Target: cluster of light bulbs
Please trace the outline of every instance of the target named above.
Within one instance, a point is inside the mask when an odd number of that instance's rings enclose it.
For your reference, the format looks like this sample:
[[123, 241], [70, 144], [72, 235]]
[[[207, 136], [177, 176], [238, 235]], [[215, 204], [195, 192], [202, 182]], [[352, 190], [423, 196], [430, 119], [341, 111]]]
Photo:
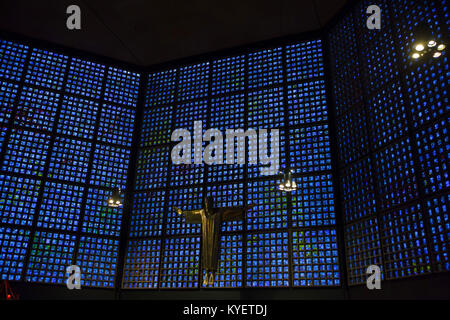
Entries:
[[279, 186], [279, 190], [286, 192], [291, 192], [296, 190], [297, 189], [297, 185], [295, 181], [293, 180], [292, 175], [292, 170], [288, 169], [285, 173], [284, 176], [284, 180], [281, 182]]
[[112, 195], [107, 201], [108, 206], [111, 207], [115, 207], [115, 208], [119, 207], [123, 205], [122, 196], [123, 198], [123, 193], [122, 193], [120, 188], [116, 188], [112, 193]]
[[443, 43], [439, 44], [434, 40], [429, 40], [427, 43], [421, 42], [415, 45], [414, 47], [414, 51], [412, 54], [412, 59], [417, 60], [427, 54], [432, 54], [433, 58], [439, 58], [442, 54], [446, 47]]

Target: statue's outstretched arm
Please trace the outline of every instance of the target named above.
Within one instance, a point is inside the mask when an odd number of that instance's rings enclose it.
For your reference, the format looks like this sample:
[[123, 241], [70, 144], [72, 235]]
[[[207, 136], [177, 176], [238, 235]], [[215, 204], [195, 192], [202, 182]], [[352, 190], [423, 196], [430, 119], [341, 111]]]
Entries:
[[202, 222], [201, 217], [202, 210], [194, 210], [184, 211], [179, 208], [175, 207], [173, 207], [173, 208], [177, 214], [182, 215], [184, 215], [186, 223], [200, 223]]
[[230, 207], [221, 209], [222, 213], [222, 221], [229, 221], [240, 220], [244, 218], [244, 213], [255, 206], [252, 204], [244, 207]]

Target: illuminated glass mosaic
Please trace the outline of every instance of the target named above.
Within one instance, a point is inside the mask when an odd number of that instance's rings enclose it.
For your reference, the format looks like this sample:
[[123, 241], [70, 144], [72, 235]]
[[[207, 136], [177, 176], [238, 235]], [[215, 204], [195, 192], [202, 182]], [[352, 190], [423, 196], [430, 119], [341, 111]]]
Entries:
[[140, 146], [144, 147], [158, 145], [171, 142], [172, 124], [172, 120], [173, 106], [158, 106], [160, 107], [149, 108], [144, 110], [144, 117], [142, 126]]
[[341, 184], [343, 205], [344, 217], [346, 222], [354, 221], [360, 218], [365, 217], [374, 213], [376, 209], [375, 206], [375, 199], [374, 182], [372, 174], [372, 168], [370, 159], [366, 158], [352, 164], [347, 168], [341, 171]]
[[138, 96], [139, 82], [140, 74], [130, 71], [113, 67], [109, 67], [107, 74], [106, 82], [106, 86], [104, 95], [104, 99], [109, 102], [115, 104], [120, 104], [129, 106], [136, 107]]
[[58, 137], [57, 136], [51, 156], [48, 177], [71, 182], [85, 182], [87, 176], [87, 172], [90, 152], [92, 143], [88, 142], [66, 138]]
[[39, 89], [35, 89], [27, 87], [24, 87], [21, 94], [14, 124], [35, 129], [51, 131], [54, 122], [60, 95], [58, 94]]
[[247, 212], [247, 226], [248, 230], [256, 230], [280, 228], [286, 228], [288, 225], [287, 201], [286, 194], [279, 191], [277, 187], [280, 181], [276, 179], [269, 179], [271, 180], [256, 181], [248, 183], [248, 203], [256, 206]]
[[14, 224], [31, 226], [36, 208], [38, 195], [40, 186], [40, 181], [28, 178], [10, 176], [8, 175], [0, 174], [0, 214], [1, 222], [7, 224]]
[[401, 141], [375, 153], [375, 163], [378, 173], [377, 179], [378, 181], [378, 188], [380, 196], [380, 204], [382, 209], [391, 208], [397, 205], [417, 197], [417, 184], [414, 171], [411, 148], [408, 138]]
[[31, 247], [29, 264], [27, 268], [26, 279], [29, 282], [39, 282], [55, 284], [64, 284], [67, 280], [66, 268], [71, 265], [75, 247], [76, 237], [72, 235], [40, 231], [36, 231], [34, 237]]
[[336, 286], [340, 285], [339, 274], [338, 251], [337, 246], [336, 231], [332, 229], [318, 230], [296, 231], [292, 232], [292, 249], [293, 285], [302, 287], [307, 286]]
[[240, 56], [226, 57], [216, 60], [212, 61], [212, 95], [224, 94], [244, 89], [245, 75], [245, 55]]
[[160, 105], [174, 102], [175, 98], [176, 80], [176, 75], [177, 71], [176, 69], [166, 70], [149, 74], [146, 98], [146, 107]]
[[282, 48], [280, 47], [278, 48], [270, 49], [266, 49], [251, 53], [248, 56], [248, 88], [252, 89], [265, 86], [280, 84], [282, 81], [283, 68], [282, 65]]
[[94, 99], [100, 99], [101, 96], [102, 84], [105, 74], [105, 66], [89, 61], [83, 60], [76, 58], [72, 58], [69, 66], [66, 86], [65, 91], [72, 94], [82, 95]]
[[369, 119], [371, 135], [374, 147], [377, 148], [393, 141], [405, 134], [406, 128], [406, 111], [404, 106], [405, 104], [398, 83], [394, 83], [386, 88], [379, 91], [373, 98], [369, 100]]
[[165, 240], [165, 243], [162, 260], [160, 271], [160, 288], [198, 288], [200, 261], [200, 237], [179, 237], [177, 238], [169, 238]]
[[415, 204], [384, 214], [380, 218], [380, 232], [383, 248], [385, 253], [384, 257], [385, 275], [387, 279], [404, 277], [417, 275], [431, 272], [431, 264], [427, 245], [425, 229], [422, 216], [422, 209], [420, 204]]
[[24, 262], [30, 236], [30, 231], [28, 230], [17, 229], [8, 227], [0, 227], [0, 280], [13, 280], [17, 281], [21, 280], [21, 276], [24, 265]]
[[339, 133], [338, 137], [339, 146], [338, 151], [341, 164], [348, 164], [360, 158], [369, 152], [369, 141], [366, 126], [366, 118], [364, 110], [356, 108], [352, 109], [341, 117], [337, 119], [337, 129]]
[[418, 150], [418, 158], [421, 171], [420, 173], [426, 194], [428, 194], [436, 192], [450, 187], [449, 166], [448, 168], [449, 162], [450, 144], [449, 139], [448, 126], [450, 119], [446, 118], [429, 127], [419, 130], [416, 134], [416, 138]]
[[118, 237], [120, 233], [123, 207], [112, 207], [108, 206], [107, 201], [111, 194], [111, 190], [89, 188], [87, 194], [87, 199], [82, 227], [82, 232], [98, 235], [114, 236]]
[[27, 72], [25, 79], [25, 83], [55, 90], [61, 90], [63, 83], [64, 74], [68, 60], [67, 56], [57, 53], [35, 48], [32, 50]]
[[189, 187], [191, 188], [173, 189], [169, 191], [167, 199], [167, 205], [168, 211], [166, 219], [166, 233], [169, 235], [192, 234], [199, 234], [201, 229], [201, 224], [187, 224], [183, 215], [178, 215], [173, 208], [174, 207], [180, 208], [182, 210], [197, 210], [203, 207], [203, 202], [202, 187]]
[[247, 234], [246, 261], [246, 272], [247, 276], [246, 283], [246, 287], [285, 287], [289, 286], [289, 244], [287, 232], [273, 232], [269, 233]]
[[57, 133], [60, 134], [70, 135], [78, 138], [93, 139], [95, 124], [99, 106], [97, 102], [81, 98], [70, 96], [65, 96], [63, 100], [57, 128]]
[[208, 87], [210, 65], [208, 61], [203, 63], [195, 64], [182, 67], [179, 69], [180, 74], [178, 84], [178, 90], [177, 94], [178, 100], [187, 100], [206, 97], [208, 93]]
[[292, 167], [299, 173], [308, 173], [318, 171], [331, 170], [331, 157], [329, 135], [328, 124], [324, 124], [322, 125], [315, 125], [307, 126], [291, 130], [290, 132], [291, 162], [293, 163]]
[[117, 261], [118, 257], [119, 241], [117, 240], [102, 238], [96, 238], [84, 236], [81, 236], [80, 239], [76, 262], [82, 271], [81, 274], [81, 286], [98, 287], [106, 287], [113, 288], [116, 270]]
[[133, 206], [133, 214], [131, 218], [130, 229], [130, 237], [136, 237], [161, 236], [162, 234], [163, 223], [165, 208], [165, 191], [149, 191], [136, 193], [135, 192]]
[[0, 81], [0, 123], [7, 123], [9, 120], [13, 111], [14, 103], [17, 93], [18, 89], [18, 85], [11, 83]]
[[286, 46], [287, 77], [288, 81], [297, 81], [324, 76], [322, 45], [321, 40], [314, 40], [312, 41], [308, 41]]
[[130, 151], [129, 149], [115, 147], [97, 144], [95, 149], [91, 174], [91, 184], [104, 187], [117, 188], [125, 189], [126, 183]]
[[327, 109], [325, 83], [324, 80], [318, 80], [314, 81], [288, 85], [288, 117], [290, 126], [304, 125], [327, 120]]
[[2, 170], [12, 172], [38, 176], [42, 176], [49, 145], [50, 135], [18, 129], [13, 129], [11, 135], [3, 163]]
[[168, 180], [168, 171], [170, 155], [170, 151], [169, 147], [164, 147], [160, 148], [143, 149], [139, 152], [136, 175], [136, 190], [142, 190], [165, 187]]
[[0, 77], [9, 80], [20, 81], [25, 65], [26, 56], [29, 49], [29, 47], [25, 45], [11, 42], [6, 40], [0, 39]]
[[5, 127], [1, 127], [0, 125], [0, 150], [1, 150], [3, 143], [4, 139], [5, 140], [7, 132], [7, 128]]
[[[213, 198], [214, 203], [214, 207], [222, 208], [227, 207], [244, 207], [244, 183], [236, 183], [234, 184], [224, 184], [207, 186], [207, 195]], [[234, 221], [225, 221], [221, 223], [221, 231], [235, 231], [243, 229], [243, 220], [246, 218], [243, 215], [242, 219]]]
[[123, 288], [158, 288], [158, 281], [161, 247], [161, 239], [143, 239], [141, 240], [129, 240], [126, 262], [124, 267]]
[[276, 88], [264, 89], [252, 92], [249, 93], [248, 100], [248, 127], [256, 130], [278, 128], [284, 125], [283, 88], [277, 86]]
[[327, 226], [335, 224], [335, 215], [334, 198], [332, 176], [330, 175], [310, 176], [295, 177], [295, 180], [297, 184], [297, 190], [292, 193], [292, 223], [294, 227], [308, 227]]
[[[376, 265], [383, 269], [382, 258], [382, 251], [379, 233], [379, 226], [377, 217], [372, 217], [365, 220], [358, 221], [354, 223], [350, 224], [345, 227], [345, 235], [348, 278], [348, 283], [352, 285], [361, 284], [365, 284], [367, 280], [367, 275], [366, 271], [369, 265]], [[383, 272], [381, 275], [383, 280]]]
[[[242, 274], [244, 269], [243, 260], [244, 251], [243, 248], [243, 234], [232, 234], [228, 235], [222, 235], [219, 240], [220, 242], [220, 247], [218, 269], [215, 274], [213, 288], [235, 288], [242, 287], [243, 281], [243, 276]], [[202, 280], [205, 275], [205, 271], [203, 271]], [[205, 287], [203, 283], [201, 287]]]
[[128, 108], [103, 104], [101, 110], [101, 114], [98, 134], [97, 138], [101, 141], [107, 143], [121, 145], [131, 147], [134, 125], [135, 111]]
[[79, 218], [82, 211], [82, 200], [84, 187], [54, 182], [47, 182], [43, 192], [43, 198], [38, 219], [37, 226], [49, 229], [58, 229], [64, 231], [78, 231], [78, 226]]
[[430, 229], [430, 237], [431, 253], [434, 257], [438, 271], [450, 271], [450, 241], [449, 243], [450, 227], [449, 211], [450, 205], [450, 194], [445, 195], [434, 197], [426, 201], [426, 208]]

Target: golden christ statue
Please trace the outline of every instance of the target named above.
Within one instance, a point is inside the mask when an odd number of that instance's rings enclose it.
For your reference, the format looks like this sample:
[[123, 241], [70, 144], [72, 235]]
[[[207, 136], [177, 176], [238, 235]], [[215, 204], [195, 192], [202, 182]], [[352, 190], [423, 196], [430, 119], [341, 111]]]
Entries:
[[187, 223], [201, 223], [202, 231], [202, 263], [203, 267], [206, 271], [205, 277], [203, 283], [205, 285], [213, 285], [214, 281], [214, 274], [217, 270], [219, 245], [219, 228], [221, 223], [225, 221], [233, 221], [242, 220], [246, 211], [255, 205], [250, 205], [242, 207], [213, 208], [213, 203], [211, 197], [205, 197], [203, 203], [203, 208], [198, 210], [184, 211], [176, 207], [173, 208], [179, 215], [183, 214]]

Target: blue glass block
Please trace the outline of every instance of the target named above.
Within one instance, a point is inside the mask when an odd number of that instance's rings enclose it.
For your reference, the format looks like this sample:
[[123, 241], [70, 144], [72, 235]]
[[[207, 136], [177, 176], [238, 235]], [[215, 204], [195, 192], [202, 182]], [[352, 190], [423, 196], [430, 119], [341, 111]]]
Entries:
[[119, 240], [102, 238], [97, 238], [85, 236], [81, 236], [77, 256], [76, 263], [82, 271], [81, 274], [81, 286], [94, 287], [114, 288], [116, 283], [114, 283], [117, 264], [119, 245]]
[[322, 49], [322, 42], [319, 38], [318, 40], [308, 41], [286, 46], [286, 54], [287, 76], [287, 81], [297, 81], [324, 76], [323, 54]]
[[82, 202], [84, 187], [64, 184], [55, 182], [47, 182], [43, 192], [43, 198], [38, 218], [37, 226], [49, 229], [58, 229], [62, 231], [77, 231], [80, 215], [82, 211]]
[[342, 115], [348, 110], [355, 106], [362, 106], [363, 86], [360, 75], [360, 67], [356, 35], [356, 31], [354, 23], [354, 18], [352, 13], [348, 13], [332, 28], [329, 34], [330, 54], [332, 58], [331, 68], [332, 78], [332, 83], [337, 114]]
[[121, 69], [113, 67], [109, 67], [107, 75], [105, 92], [104, 95], [104, 100], [114, 104], [118, 104], [136, 107], [137, 103], [138, 95], [140, 74], [126, 70]]
[[26, 57], [29, 47], [18, 43], [14, 43], [6, 40], [0, 39], [0, 77], [9, 80], [20, 81], [24, 69]]
[[254, 204], [255, 206], [247, 212], [247, 230], [256, 230], [280, 228], [288, 228], [288, 221], [287, 200], [286, 193], [281, 192], [278, 187], [280, 180], [275, 178], [268, 180], [248, 182], [248, 193], [247, 197], [248, 204]]
[[431, 272], [431, 264], [427, 247], [426, 234], [423, 219], [422, 209], [420, 204], [414, 204], [383, 214], [380, 218], [380, 234], [383, 247], [385, 272], [386, 279], [393, 279], [418, 275]]
[[139, 153], [136, 174], [136, 190], [147, 190], [155, 188], [161, 188], [165, 187], [168, 180], [168, 171], [170, 155], [170, 151], [169, 147], [160, 147], [162, 148], [142, 149]]
[[449, 166], [450, 150], [450, 146], [448, 128], [450, 119], [448, 117], [443, 119], [431, 126], [420, 130], [416, 133], [416, 137], [419, 163], [421, 179], [426, 193], [431, 194], [450, 187]]
[[18, 129], [13, 129], [4, 158], [2, 170], [6, 171], [31, 175], [42, 176], [49, 147], [50, 135], [39, 133]]
[[104, 104], [101, 109], [100, 124], [99, 123], [98, 139], [103, 142], [131, 147], [134, 125], [135, 115], [135, 111], [128, 108]]
[[0, 150], [1, 150], [3, 143], [6, 138], [7, 128], [5, 127], [1, 127], [0, 125]]
[[173, 189], [168, 191], [167, 204], [168, 211], [166, 221], [166, 234], [171, 235], [199, 234], [201, 229], [201, 224], [187, 224], [183, 215], [178, 215], [172, 207], [177, 207], [184, 211], [195, 210], [201, 209], [203, 206], [202, 186], [198, 187], [194, 187], [179, 189]]
[[[130, 229], [130, 237], [149, 237], [160, 236], [162, 235], [163, 221], [165, 209], [165, 201], [166, 191], [148, 191], [146, 192], [139, 192], [134, 194], [133, 211], [131, 218]], [[169, 210], [173, 210], [170, 207]]]
[[450, 271], [450, 265], [449, 260], [450, 252], [450, 245], [448, 240], [450, 237], [450, 228], [449, 211], [450, 195], [435, 196], [426, 201], [426, 210], [429, 223], [429, 237], [432, 251], [431, 253], [434, 257], [437, 271]]
[[358, 221], [354, 223], [350, 224], [345, 227], [345, 237], [346, 251], [347, 267], [348, 283], [351, 285], [366, 284], [367, 278], [366, 269], [371, 265], [376, 265], [380, 267], [382, 271], [381, 276], [382, 280], [384, 277], [383, 273], [382, 252], [379, 234], [379, 226], [377, 217], [373, 217], [365, 220]]
[[291, 167], [298, 173], [309, 173], [317, 171], [331, 170], [331, 159], [329, 135], [328, 124], [324, 124], [322, 125], [313, 125], [291, 130], [290, 133], [290, 149]]
[[292, 126], [302, 125], [325, 121], [327, 120], [327, 109], [325, 80], [317, 80], [313, 81], [288, 85], [288, 112], [289, 125]]
[[169, 238], [165, 240], [162, 262], [160, 270], [160, 288], [197, 288], [200, 264], [200, 237], [179, 237], [177, 238]]
[[201, 98], [206, 97], [208, 93], [208, 85], [210, 65], [208, 61], [203, 63], [195, 64], [182, 67], [179, 69], [180, 74], [178, 84], [178, 101], [187, 100]]
[[28, 230], [17, 229], [8, 227], [0, 227], [0, 280], [7, 280], [20, 281], [30, 236], [30, 231]]
[[97, 186], [114, 188], [115, 187], [125, 189], [126, 185], [129, 159], [130, 161], [130, 150], [128, 149], [121, 148], [97, 144], [95, 148], [90, 183]]
[[107, 201], [112, 195], [112, 191], [109, 190], [89, 188], [88, 191], [84, 219], [83, 218], [82, 232], [97, 235], [118, 237], [120, 234], [121, 225], [123, 209], [122, 207], [112, 207], [108, 206]]
[[246, 273], [247, 277], [245, 281], [247, 287], [289, 287], [289, 249], [288, 232], [269, 232], [271, 233], [247, 234], [246, 261]]
[[[213, 185], [207, 186], [207, 195], [212, 197], [214, 203], [214, 207], [220, 208], [231, 207], [238, 207], [243, 208], [245, 204], [244, 203], [244, 183], [234, 183], [232, 184], [227, 184]], [[242, 218], [238, 220], [234, 221], [225, 221], [221, 223], [221, 231], [229, 232], [234, 231], [239, 231], [243, 230], [243, 220], [246, 218], [243, 215]]]
[[372, 168], [370, 159], [366, 158], [352, 164], [345, 169], [341, 170], [341, 192], [343, 204], [343, 209], [345, 221], [348, 222], [373, 214], [376, 210], [375, 203], [374, 182], [372, 174]]
[[329, 226], [335, 224], [335, 211], [332, 174], [326, 175], [312, 176], [294, 177], [297, 184], [297, 190], [292, 193], [292, 222], [294, 227], [306, 227]]
[[283, 89], [280, 86], [275, 88], [264, 89], [248, 93], [248, 127], [256, 130], [263, 129], [278, 129], [284, 125]]
[[[248, 157], [248, 165], [247, 170], [248, 174], [248, 178], [258, 178], [266, 176], [271, 176], [280, 174], [286, 166], [286, 153], [285, 130], [283, 129], [279, 129], [279, 168], [276, 168], [273, 164], [272, 168], [269, 164], [261, 164], [261, 149], [253, 149], [249, 147], [247, 151]], [[265, 145], [267, 146], [267, 154], [272, 156], [271, 148], [276, 148], [270, 142], [272, 138], [272, 131], [270, 134], [261, 132], [261, 130], [257, 131], [258, 139], [263, 139], [260, 141], [266, 141]], [[237, 141], [235, 145], [235, 150], [239, 147]], [[263, 168], [266, 168], [263, 172]], [[259, 146], [261, 144], [258, 142]]]
[[71, 182], [80, 182], [84, 183], [86, 179], [89, 159], [92, 143], [68, 138], [57, 137], [55, 141], [51, 155], [48, 177]]
[[21, 94], [14, 123], [16, 125], [22, 126], [35, 129], [51, 131], [54, 123], [60, 95], [56, 93], [50, 92], [43, 90], [24, 87]]
[[123, 283], [123, 288], [137, 289], [144, 288], [157, 288], [159, 279], [159, 271], [161, 247], [161, 239], [142, 239], [137, 240], [129, 240], [124, 270]]
[[143, 147], [151, 146], [168, 143], [171, 141], [172, 128], [173, 106], [159, 106], [161, 107], [156, 107], [145, 109], [144, 112], [141, 134], [141, 139], [140, 146]]
[[26, 278], [26, 282], [40, 282], [54, 284], [65, 284], [69, 275], [66, 272], [66, 268], [71, 265], [76, 241], [76, 236], [72, 235], [48, 232], [40, 231], [36, 231], [31, 248], [29, 261], [27, 269]]
[[236, 91], [244, 89], [245, 75], [245, 58], [244, 54], [239, 56], [226, 57], [212, 61], [212, 95], [225, 94]]
[[369, 99], [368, 106], [370, 116], [369, 117], [370, 128], [372, 139], [372, 143], [376, 149], [397, 139], [406, 133], [407, 128], [406, 119], [406, 113], [404, 100], [398, 83], [393, 83], [384, 89], [380, 89], [378, 93], [373, 98]]
[[7, 123], [11, 117], [13, 111], [14, 105], [14, 101], [16, 97], [19, 86], [15, 84], [2, 81], [0, 81], [0, 123]]
[[335, 229], [326, 229], [324, 230], [296, 231], [292, 232], [292, 247], [293, 263], [292, 267], [293, 271], [293, 286], [297, 287], [340, 286], [339, 272], [338, 253], [336, 233]]
[[36, 208], [38, 195], [41, 181], [27, 178], [11, 176], [0, 174], [0, 217], [2, 223], [24, 225], [31, 226]]
[[401, 204], [418, 196], [417, 189], [417, 185], [413, 163], [412, 154], [409, 139], [405, 139], [375, 153], [375, 166], [377, 171], [378, 189], [380, 200], [380, 208], [383, 209], [391, 208], [397, 205]]
[[148, 107], [152, 106], [161, 105], [174, 102], [175, 98], [176, 78], [177, 69], [171, 69], [171, 70], [167, 70], [151, 73], [148, 76], [148, 82], [146, 96], [146, 101], [145, 106]]
[[280, 48], [266, 49], [251, 53], [248, 56], [249, 61], [248, 64], [248, 88], [252, 89], [265, 86], [274, 85], [282, 83], [282, 68], [282, 48], [278, 47]]
[[25, 83], [50, 89], [56, 90], [60, 90], [62, 89], [64, 74], [68, 60], [67, 56], [57, 53], [41, 49], [33, 48], [31, 54], [30, 60], [25, 78]]
[[[213, 288], [237, 288], [242, 287], [243, 281], [243, 277], [242, 273], [244, 268], [243, 263], [243, 235], [239, 234], [232, 234], [230, 235], [222, 235], [219, 240], [220, 242], [218, 269], [214, 275], [214, 281]], [[205, 271], [203, 270], [202, 280], [205, 275]], [[207, 287], [203, 283], [202, 287]]]
[[366, 126], [366, 121], [367, 121], [364, 110], [357, 108], [353, 108], [336, 120], [337, 130], [338, 133], [337, 138], [339, 147], [338, 149], [339, 159], [341, 164], [348, 164], [366, 155], [369, 151], [369, 141]]
[[81, 98], [70, 96], [65, 96], [62, 103], [62, 107], [57, 128], [57, 133], [62, 134], [71, 135], [78, 138], [93, 139], [94, 135], [95, 124], [99, 106], [100, 105], [96, 102]]
[[95, 99], [100, 99], [101, 96], [102, 84], [105, 74], [106, 69], [104, 65], [99, 64], [89, 61], [83, 60], [76, 58], [72, 58], [69, 67], [65, 92], [80, 95]]

